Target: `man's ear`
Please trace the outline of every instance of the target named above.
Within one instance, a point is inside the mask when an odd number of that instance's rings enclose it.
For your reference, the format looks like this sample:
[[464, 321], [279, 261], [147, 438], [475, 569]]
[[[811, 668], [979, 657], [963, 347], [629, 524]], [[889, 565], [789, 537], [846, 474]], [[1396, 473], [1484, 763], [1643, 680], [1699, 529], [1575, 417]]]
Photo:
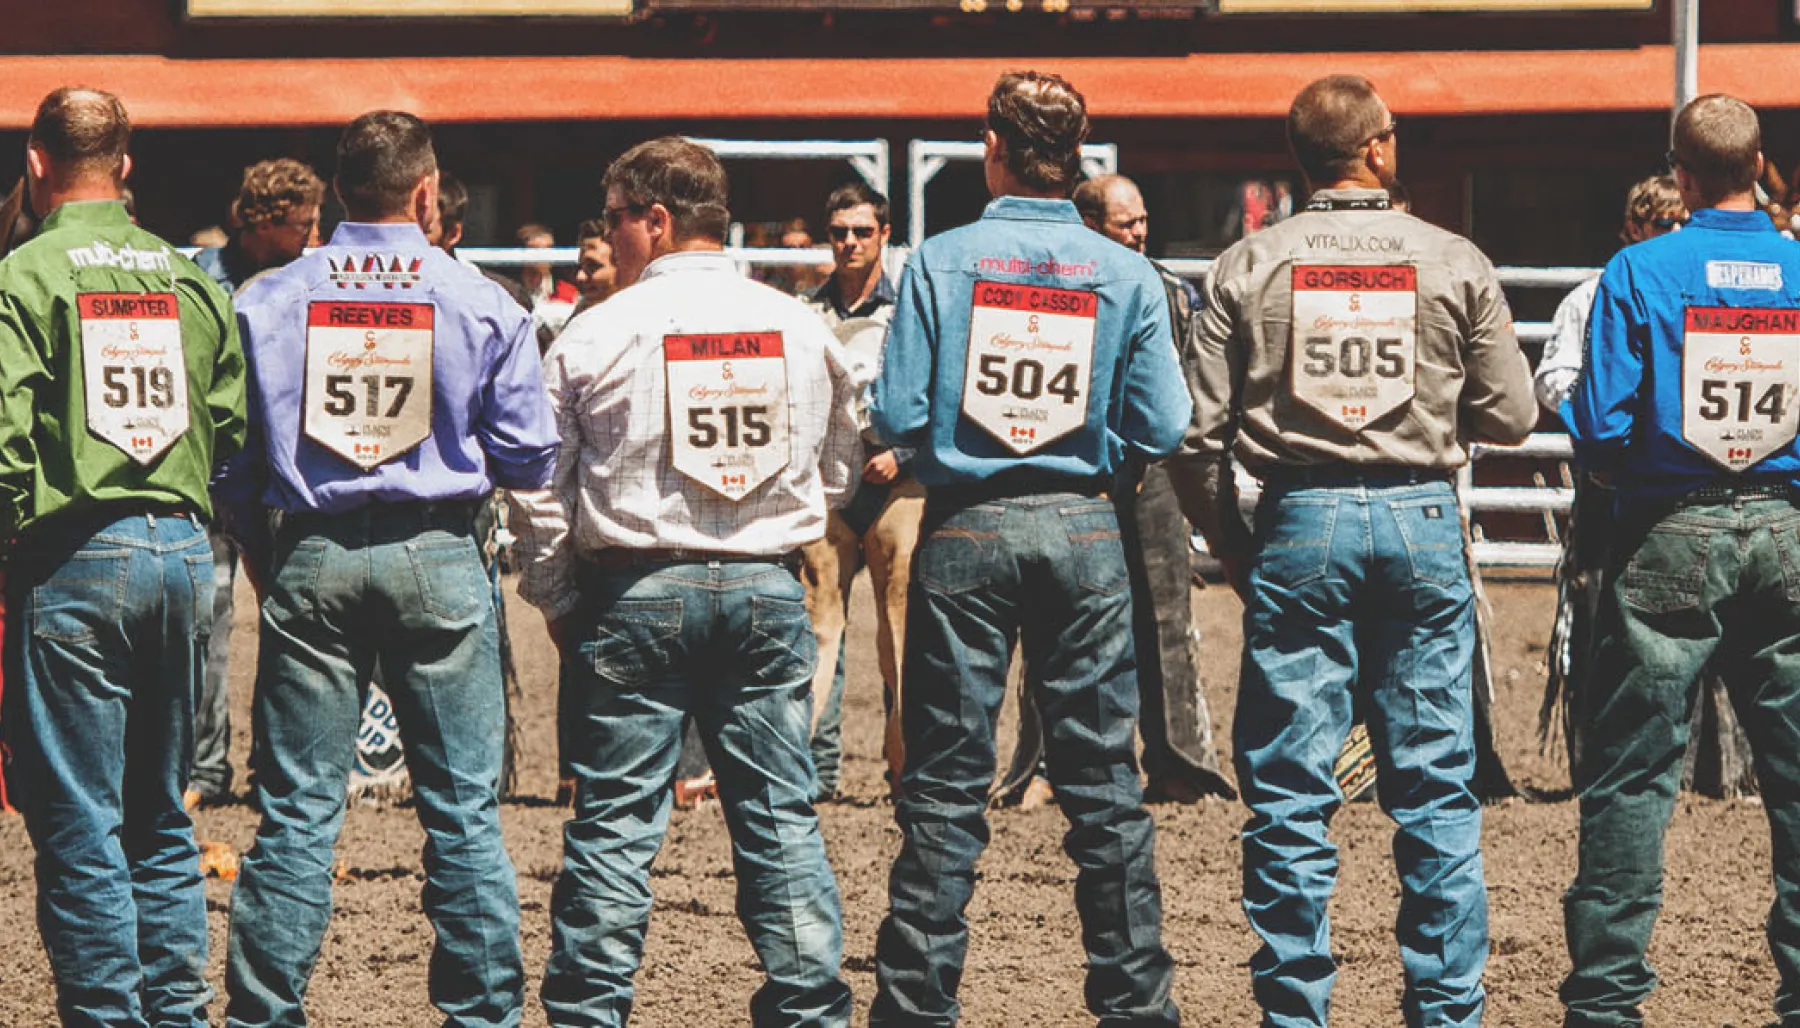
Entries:
[[128, 154], [122, 155], [120, 173], [119, 177], [121, 182], [128, 180], [134, 168], [132, 157]]
[[41, 182], [48, 178], [50, 162], [46, 153], [38, 144], [32, 144], [27, 147], [26, 156], [27, 171], [30, 177], [35, 180]]
[[654, 245], [657, 239], [666, 239], [669, 243], [674, 243], [674, 232], [673, 217], [668, 208], [659, 203], [654, 203], [645, 211], [646, 230]]
[[984, 131], [984, 159], [1004, 163], [1006, 156], [1006, 150], [1005, 145], [993, 130], [989, 129]]
[[442, 234], [442, 249], [452, 250], [458, 245], [464, 234], [464, 227], [461, 223], [451, 228], [444, 228]]

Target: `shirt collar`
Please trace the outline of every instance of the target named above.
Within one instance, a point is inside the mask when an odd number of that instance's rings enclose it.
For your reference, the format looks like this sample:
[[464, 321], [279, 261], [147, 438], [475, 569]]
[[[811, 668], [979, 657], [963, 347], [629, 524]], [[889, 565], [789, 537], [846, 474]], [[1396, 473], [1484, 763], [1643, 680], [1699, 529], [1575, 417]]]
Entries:
[[1721, 230], [1753, 232], [1760, 231], [1775, 231], [1775, 226], [1766, 212], [1760, 210], [1748, 211], [1730, 211], [1713, 208], [1703, 208], [1691, 212], [1689, 225], [1694, 227]]
[[737, 264], [721, 250], [693, 250], [672, 252], [650, 261], [640, 276], [639, 281], [674, 273], [721, 271], [737, 274]]
[[368, 223], [345, 221], [336, 227], [327, 245], [331, 247], [388, 247], [398, 249], [424, 249], [432, 246], [417, 223]]
[[982, 215], [983, 219], [1081, 223], [1080, 215], [1072, 201], [1065, 199], [1026, 197], [1008, 195], [995, 198], [986, 207]]
[[1314, 204], [1340, 209], [1388, 209], [1391, 201], [1388, 192], [1383, 189], [1361, 188], [1317, 189], [1308, 199], [1308, 210]]
[[813, 291], [810, 298], [815, 302], [827, 304], [841, 317], [868, 316], [882, 306], [891, 305], [897, 303], [897, 294], [883, 267], [878, 267], [875, 272], [877, 279], [875, 288], [867, 300], [854, 310], [845, 306], [835, 273]]
[[60, 228], [77, 226], [92, 228], [115, 227], [130, 227], [131, 220], [122, 200], [69, 201], [56, 208], [43, 222], [40, 231], [45, 232]]

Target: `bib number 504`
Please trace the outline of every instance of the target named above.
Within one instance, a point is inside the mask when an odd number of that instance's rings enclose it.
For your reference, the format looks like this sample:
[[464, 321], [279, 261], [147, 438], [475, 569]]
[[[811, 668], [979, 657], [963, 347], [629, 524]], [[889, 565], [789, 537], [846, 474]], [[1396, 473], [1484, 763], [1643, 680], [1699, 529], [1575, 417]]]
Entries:
[[1701, 404], [1696, 412], [1703, 420], [1718, 421], [1730, 419], [1740, 422], [1749, 422], [1753, 413], [1765, 417], [1772, 423], [1779, 423], [1782, 419], [1785, 407], [1785, 386], [1780, 383], [1769, 384], [1754, 400], [1755, 384], [1749, 381], [1735, 381], [1708, 379], [1700, 383]]
[[1081, 395], [1077, 380], [1077, 367], [1074, 363], [1064, 364], [1046, 379], [1047, 370], [1044, 363], [1026, 357], [1011, 362], [1005, 354], [983, 354], [978, 359], [976, 389], [984, 395], [993, 396], [1009, 395], [1020, 400], [1034, 400], [1047, 393], [1061, 398], [1065, 404], [1074, 405]]
[[727, 448], [767, 446], [772, 437], [772, 427], [768, 420], [769, 408], [763, 405], [688, 408], [689, 444], [698, 449], [709, 449], [719, 445], [722, 437]]

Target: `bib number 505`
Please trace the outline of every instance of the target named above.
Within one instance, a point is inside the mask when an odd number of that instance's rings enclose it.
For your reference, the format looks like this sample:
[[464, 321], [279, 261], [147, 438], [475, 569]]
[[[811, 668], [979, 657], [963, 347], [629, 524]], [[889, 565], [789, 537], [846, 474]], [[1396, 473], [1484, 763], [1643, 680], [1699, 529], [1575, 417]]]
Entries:
[[1306, 361], [1301, 371], [1309, 377], [1327, 377], [1337, 375], [1348, 378], [1366, 378], [1372, 371], [1377, 378], [1400, 379], [1407, 373], [1406, 341], [1398, 337], [1380, 338], [1373, 341], [1361, 336], [1346, 336], [1338, 339], [1328, 336], [1312, 336], [1305, 339], [1303, 348]]

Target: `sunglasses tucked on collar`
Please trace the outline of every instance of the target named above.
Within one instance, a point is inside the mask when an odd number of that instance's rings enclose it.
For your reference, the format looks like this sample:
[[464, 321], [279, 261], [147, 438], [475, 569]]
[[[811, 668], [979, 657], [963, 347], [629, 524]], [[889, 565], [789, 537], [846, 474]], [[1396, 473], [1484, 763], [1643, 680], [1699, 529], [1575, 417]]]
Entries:
[[858, 240], [866, 241], [873, 238], [878, 231], [878, 227], [865, 225], [851, 226], [832, 225], [828, 227], [828, 234], [832, 242], [844, 243], [853, 233]]

